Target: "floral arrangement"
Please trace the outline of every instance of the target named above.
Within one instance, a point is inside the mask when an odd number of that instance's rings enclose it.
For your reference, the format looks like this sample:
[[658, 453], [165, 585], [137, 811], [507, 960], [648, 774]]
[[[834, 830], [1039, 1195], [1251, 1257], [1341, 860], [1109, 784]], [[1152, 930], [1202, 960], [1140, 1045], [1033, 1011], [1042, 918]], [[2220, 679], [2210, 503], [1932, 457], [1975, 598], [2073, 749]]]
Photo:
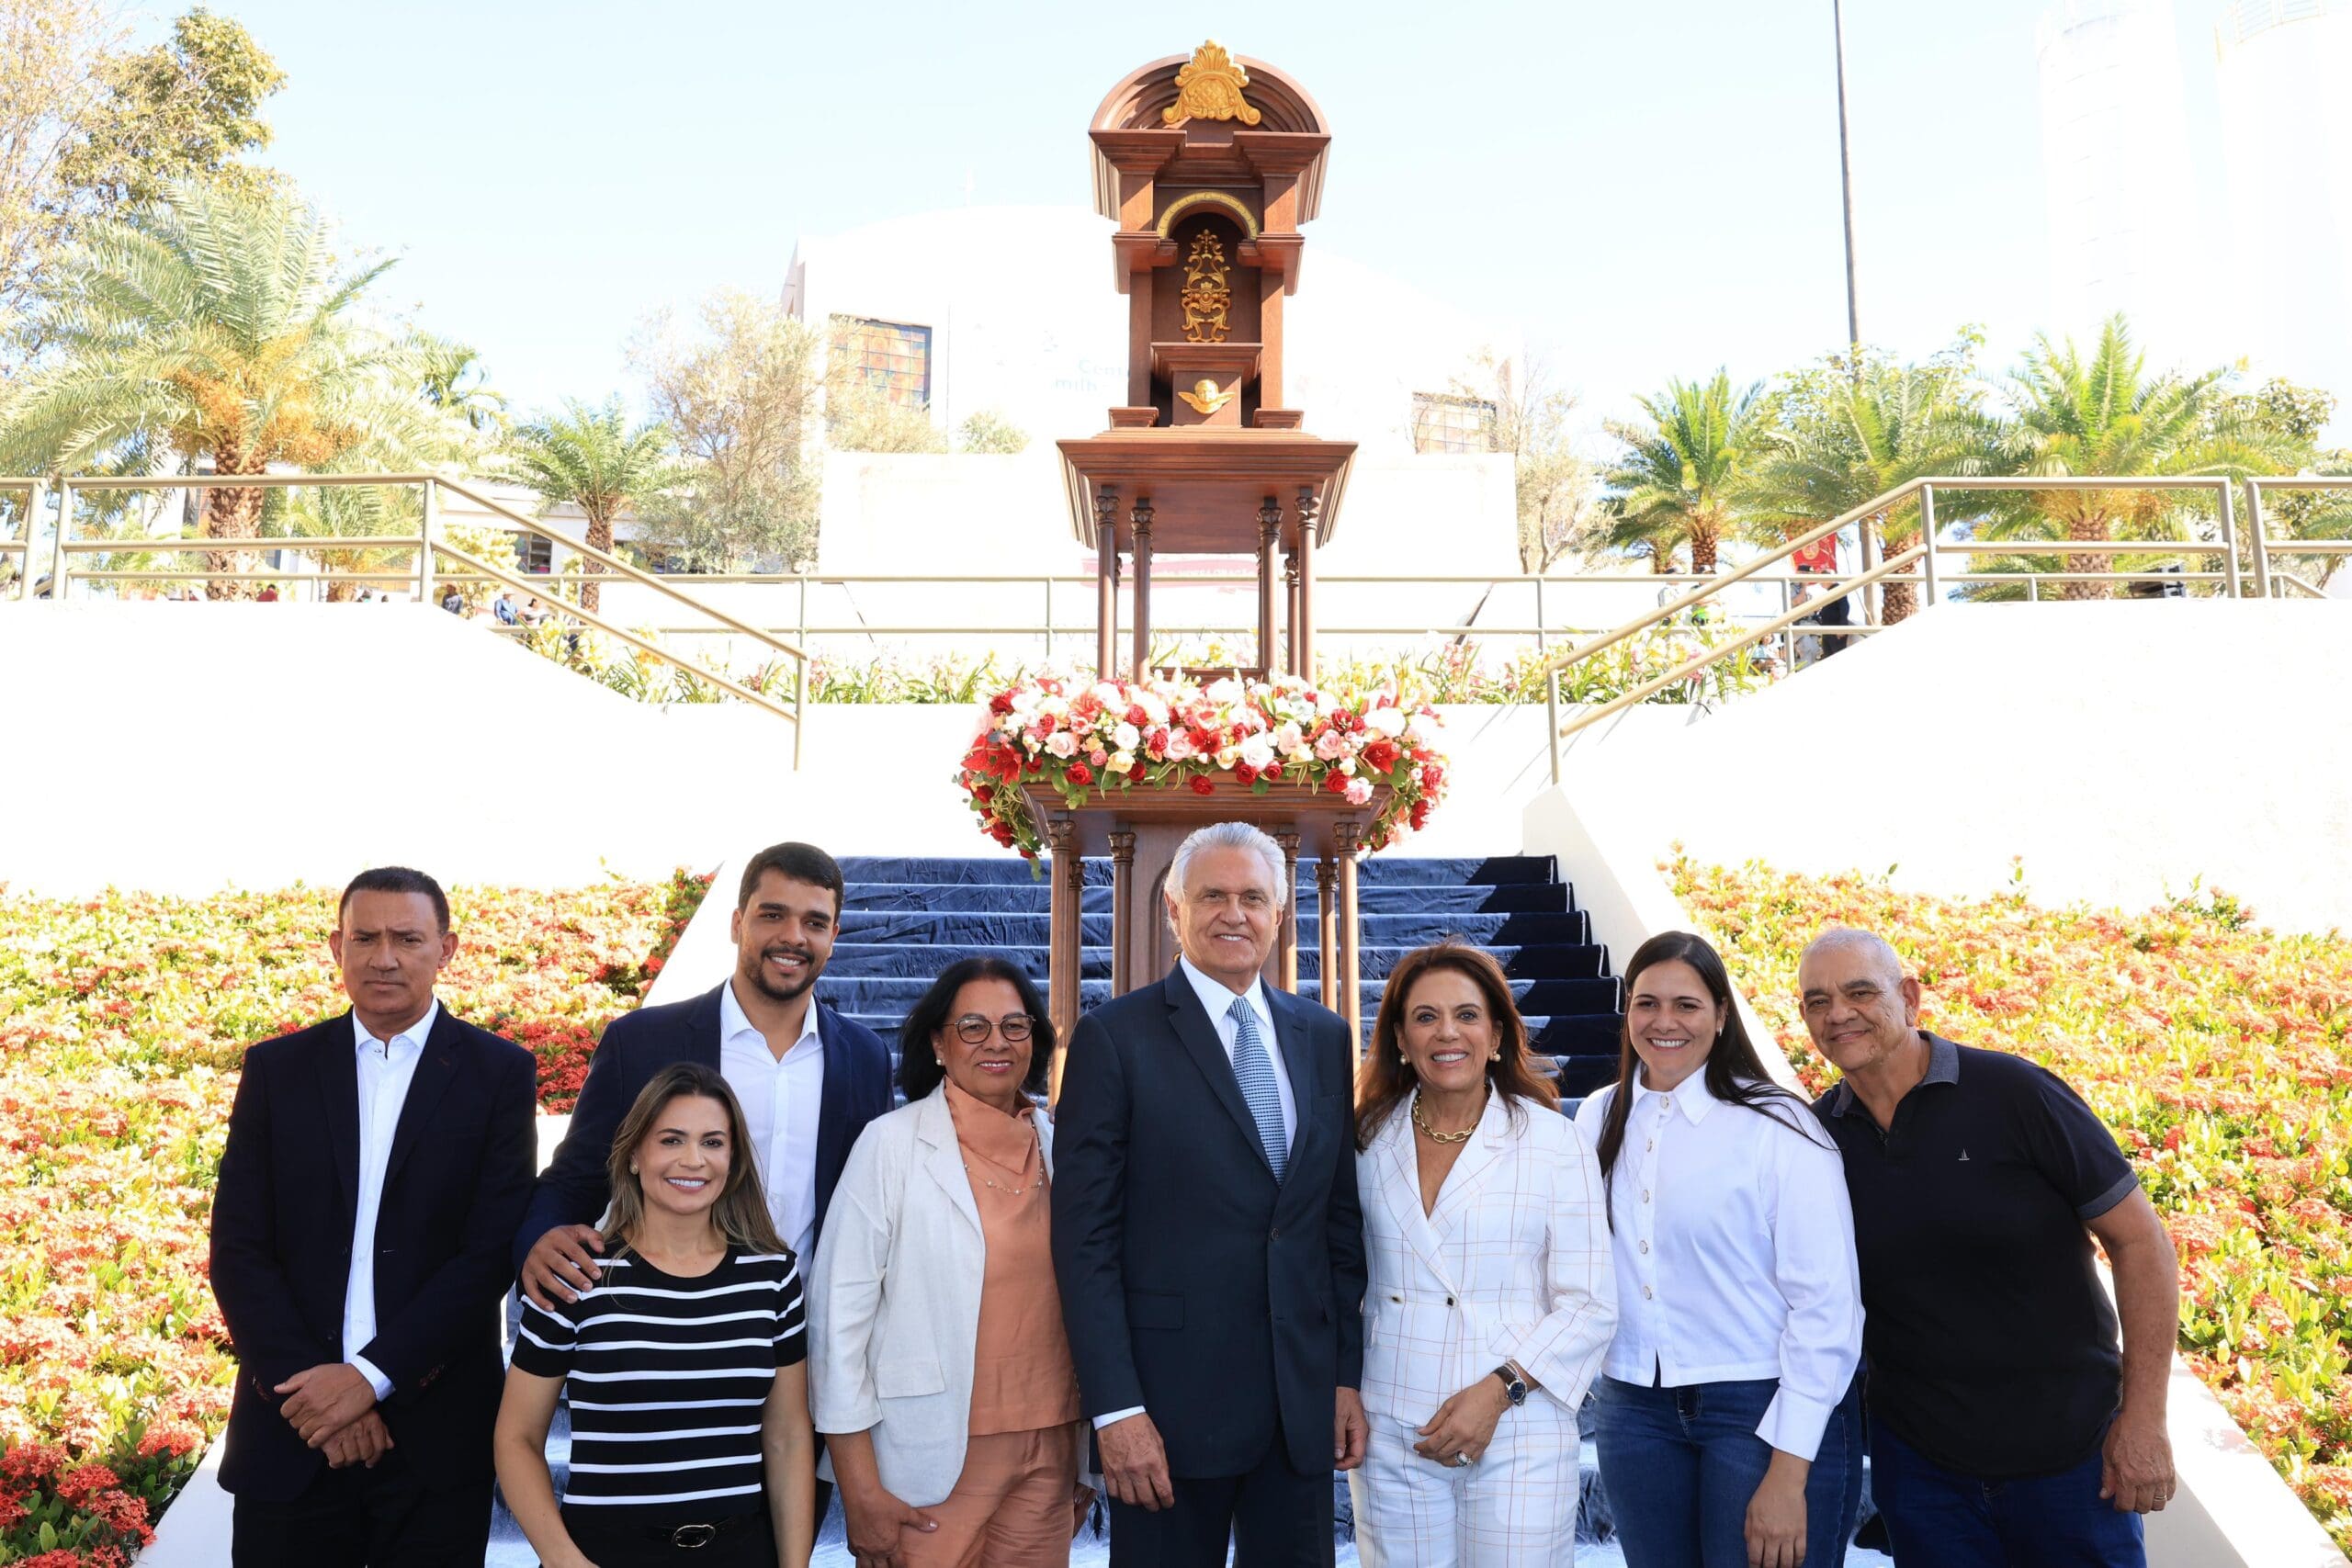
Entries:
[[[179, 898], [114, 893], [89, 900], [0, 896], [0, 1560], [14, 1568], [123, 1563], [225, 1421], [236, 1371], [205, 1273], [210, 1198], [243, 1046], [336, 1012], [345, 1005], [325, 945], [336, 902], [333, 889]], [[613, 883], [574, 891], [453, 889], [459, 950], [438, 989], [452, 1010], [536, 1050], [545, 1108], [569, 1109], [603, 1023], [634, 1007], [707, 886], [683, 873], [665, 884]]]
[[1447, 765], [1436, 748], [1441, 728], [1434, 709], [1387, 685], [1349, 694], [1317, 690], [1295, 675], [1249, 682], [1231, 675], [1206, 682], [1098, 681], [1065, 674], [1044, 674], [1000, 691], [989, 700], [956, 776], [986, 835], [1034, 860], [1044, 849], [1022, 793], [1026, 782], [1048, 785], [1071, 806], [1143, 789], [1188, 789], [1207, 795], [1221, 773], [1261, 796], [1280, 787], [1332, 793], [1353, 806], [1371, 804], [1379, 787], [1392, 791], [1366, 829], [1365, 844], [1374, 851], [1424, 826], [1444, 790]]
[[1752, 865], [1731, 871], [1677, 860], [1666, 867], [1684, 906], [1720, 945], [1732, 970], [1811, 1089], [1826, 1088], [1834, 1073], [1813, 1051], [1796, 1004], [1795, 963], [1805, 942], [1826, 924], [1852, 925], [1884, 934], [1926, 987], [1922, 1024], [1954, 1040], [2026, 1055], [2064, 1077], [2108, 1122], [2165, 1220], [2182, 1258], [2182, 1356], [2341, 1545], [2352, 1547], [2352, 1389], [2344, 1378], [2352, 1344], [2352, 937], [2291, 935], [2263, 930], [2227, 895], [2199, 892], [2141, 913], [2036, 907], [2023, 893], [1977, 900], [1906, 894], [1857, 875], [1811, 880]]

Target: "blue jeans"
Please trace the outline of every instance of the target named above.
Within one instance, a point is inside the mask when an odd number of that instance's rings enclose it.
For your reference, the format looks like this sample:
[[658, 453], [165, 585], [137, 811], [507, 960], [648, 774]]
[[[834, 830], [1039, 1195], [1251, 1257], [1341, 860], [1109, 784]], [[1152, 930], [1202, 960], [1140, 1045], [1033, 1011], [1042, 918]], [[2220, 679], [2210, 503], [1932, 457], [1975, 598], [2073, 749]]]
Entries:
[[1871, 1491], [1899, 1568], [2145, 1568], [2142, 1517], [2099, 1497], [2103, 1459], [2097, 1446], [2086, 1460], [2069, 1470], [2047, 1475], [1999, 1481], [1975, 1479], [1940, 1467], [1895, 1435], [1883, 1420], [1871, 1422]]
[[[1629, 1568], [1747, 1568], [1744, 1529], [1747, 1506], [1766, 1474], [1773, 1450], [1756, 1432], [1778, 1389], [1777, 1380], [1723, 1382], [1672, 1388], [1642, 1386], [1602, 1376], [1594, 1384], [1599, 1468], [1618, 1539]], [[1855, 1529], [1861, 1482], [1859, 1386], [1843, 1398], [1826, 1427], [1806, 1483], [1807, 1549], [1803, 1568], [1838, 1568]]]

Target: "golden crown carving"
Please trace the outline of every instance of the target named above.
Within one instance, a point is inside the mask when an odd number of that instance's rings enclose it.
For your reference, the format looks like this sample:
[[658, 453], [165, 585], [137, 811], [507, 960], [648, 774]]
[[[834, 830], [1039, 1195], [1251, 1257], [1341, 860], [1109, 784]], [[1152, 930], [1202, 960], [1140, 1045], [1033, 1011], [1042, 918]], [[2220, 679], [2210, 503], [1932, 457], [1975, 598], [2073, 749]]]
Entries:
[[1189, 63], [1180, 68], [1174, 80], [1179, 91], [1176, 102], [1163, 111], [1163, 123], [1172, 125], [1187, 118], [1217, 120], [1239, 119], [1247, 126], [1260, 123], [1261, 112], [1246, 102], [1241, 93], [1249, 85], [1248, 73], [1216, 39], [1208, 39], [1196, 51]]

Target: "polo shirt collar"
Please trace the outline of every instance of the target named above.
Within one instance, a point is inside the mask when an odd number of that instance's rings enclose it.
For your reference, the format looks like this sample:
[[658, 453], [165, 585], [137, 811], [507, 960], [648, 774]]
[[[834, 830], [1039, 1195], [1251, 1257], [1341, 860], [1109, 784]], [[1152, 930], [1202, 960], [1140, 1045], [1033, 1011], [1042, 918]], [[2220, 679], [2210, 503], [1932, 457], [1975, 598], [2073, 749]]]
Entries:
[[[1929, 1062], [1920, 1084], [1957, 1084], [1959, 1080], [1959, 1057], [1957, 1044], [1930, 1032], [1922, 1032], [1928, 1046]], [[1856, 1098], [1849, 1082], [1842, 1079], [1831, 1092], [1827, 1107], [1828, 1113], [1834, 1116], [1846, 1116], [1854, 1106]]]

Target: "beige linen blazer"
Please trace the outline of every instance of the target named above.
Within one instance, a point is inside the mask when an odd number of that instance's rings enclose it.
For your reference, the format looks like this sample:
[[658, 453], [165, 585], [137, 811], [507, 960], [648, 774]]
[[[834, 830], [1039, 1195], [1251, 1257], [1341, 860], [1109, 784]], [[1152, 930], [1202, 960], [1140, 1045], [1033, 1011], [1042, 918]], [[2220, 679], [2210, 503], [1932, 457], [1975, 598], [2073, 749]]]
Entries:
[[1426, 1216], [1421, 1207], [1408, 1101], [1396, 1110], [1358, 1158], [1368, 1266], [1362, 1395], [1368, 1413], [1421, 1424], [1446, 1399], [1512, 1359], [1541, 1384], [1540, 1396], [1576, 1411], [1611, 1342], [1617, 1314], [1603, 1183], [1596, 1160], [1572, 1122], [1551, 1109], [1521, 1104], [1515, 1120], [1498, 1096], [1492, 1098]]
[[[983, 1230], [944, 1089], [869, 1122], [854, 1145], [825, 1217], [808, 1290], [811, 1415], [819, 1433], [869, 1431], [883, 1486], [910, 1506], [927, 1506], [945, 1499], [964, 1469], [985, 1259]], [[1047, 1173], [1052, 1169], [1052, 1130], [1041, 1111], [1036, 1120]], [[820, 1472], [832, 1479], [829, 1460]]]

